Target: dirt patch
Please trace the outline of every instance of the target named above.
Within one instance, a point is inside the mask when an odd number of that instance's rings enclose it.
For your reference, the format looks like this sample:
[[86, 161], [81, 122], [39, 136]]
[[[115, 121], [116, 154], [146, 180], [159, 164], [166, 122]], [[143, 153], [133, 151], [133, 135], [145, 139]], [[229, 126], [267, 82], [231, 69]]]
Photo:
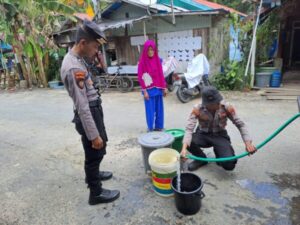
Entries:
[[119, 150], [125, 150], [130, 148], [134, 148], [138, 146], [139, 146], [137, 139], [138, 138], [129, 138], [131, 139], [124, 140], [120, 142], [120, 143], [116, 145], [116, 148]]
[[298, 197], [293, 197], [291, 201], [291, 209], [292, 207], [290, 214], [290, 219], [293, 225], [298, 225], [300, 220], [300, 196], [296, 196]]
[[290, 174], [284, 173], [279, 175], [277, 174], [272, 174], [270, 175], [274, 181], [274, 183], [278, 186], [283, 189], [295, 189], [300, 190], [300, 174]]

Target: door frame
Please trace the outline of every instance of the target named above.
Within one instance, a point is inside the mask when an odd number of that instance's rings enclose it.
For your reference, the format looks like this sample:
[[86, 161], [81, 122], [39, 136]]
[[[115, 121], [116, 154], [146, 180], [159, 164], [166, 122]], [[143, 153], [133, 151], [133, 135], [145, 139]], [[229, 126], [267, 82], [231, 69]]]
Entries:
[[289, 64], [289, 67], [293, 66], [292, 65], [293, 56], [294, 48], [294, 40], [295, 30], [300, 30], [300, 20], [295, 20], [294, 22], [293, 20], [292, 27], [291, 44], [290, 47]]

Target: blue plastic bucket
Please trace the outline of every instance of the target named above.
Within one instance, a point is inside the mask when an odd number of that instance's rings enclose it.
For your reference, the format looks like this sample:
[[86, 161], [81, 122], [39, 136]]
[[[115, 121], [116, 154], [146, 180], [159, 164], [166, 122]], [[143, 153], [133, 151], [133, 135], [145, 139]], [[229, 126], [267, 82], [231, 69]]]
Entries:
[[281, 83], [281, 72], [279, 71], [274, 71], [271, 76], [270, 83], [270, 87], [273, 87], [277, 88], [275, 87], [280, 87]]

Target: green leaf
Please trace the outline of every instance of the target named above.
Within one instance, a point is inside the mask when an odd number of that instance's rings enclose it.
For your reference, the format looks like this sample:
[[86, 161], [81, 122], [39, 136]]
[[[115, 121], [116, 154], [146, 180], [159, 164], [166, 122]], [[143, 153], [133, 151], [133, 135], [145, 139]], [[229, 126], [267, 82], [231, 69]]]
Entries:
[[26, 56], [30, 57], [28, 58], [33, 58], [34, 56], [33, 49], [31, 43], [27, 42], [29, 43], [27, 43], [22, 47], [24, 47], [23, 50]]
[[71, 14], [75, 13], [75, 10], [71, 7], [65, 4], [61, 3], [57, 1], [45, 1], [47, 2], [43, 2], [43, 7], [50, 11], [52, 11], [64, 14]]

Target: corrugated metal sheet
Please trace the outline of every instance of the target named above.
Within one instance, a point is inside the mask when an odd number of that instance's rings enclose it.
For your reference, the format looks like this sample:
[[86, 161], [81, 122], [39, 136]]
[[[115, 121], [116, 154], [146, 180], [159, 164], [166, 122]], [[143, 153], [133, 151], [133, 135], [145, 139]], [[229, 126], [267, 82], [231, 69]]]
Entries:
[[[124, 2], [122, 2], [122, 3], [118, 8], [116, 11], [113, 11], [108, 14], [105, 10], [103, 15], [102, 13], [102, 18], [107, 19], [114, 20], [118, 20], [135, 18], [144, 17], [142, 16], [148, 15], [147, 9], [145, 8], [134, 5]], [[107, 16], [104, 16], [105, 15]]]
[[[168, 13], [172, 12], [172, 10], [170, 6], [162, 4], [151, 4], [149, 7], [151, 8], [149, 9], [156, 10], [161, 13], [164, 12], [168, 12]], [[179, 7], [174, 7], [174, 12], [188, 12], [189, 10]]]
[[[174, 26], [171, 22], [171, 14], [170, 16], [158, 17], [154, 17], [153, 16], [151, 20], [146, 20], [145, 25], [146, 23], [146, 28], [147, 34], [162, 33], [167, 32], [171, 32], [187, 30], [206, 28], [210, 28], [212, 24], [212, 20], [210, 15], [203, 16], [195, 15], [188, 16], [176, 17], [176, 26]], [[128, 35], [132, 36], [139, 35], [143, 35], [143, 24], [141, 23], [136, 23], [133, 27], [129, 27], [127, 33], [128, 31]], [[121, 28], [116, 30], [111, 30], [108, 36], [124, 36], [125, 34], [125, 28]]]
[[[199, 11], [199, 10], [203, 11], [218, 10], [226, 10], [224, 11], [229, 12], [233, 13], [233, 12], [245, 17], [247, 15], [240, 12], [232, 8], [220, 4], [205, 0], [174, 0], [174, 5], [180, 7], [190, 10], [195, 11]], [[160, 4], [163, 4], [170, 5], [170, 1], [168, 0], [158, 0], [159, 5]]]
[[[211, 10], [213, 9], [209, 7], [204, 5], [200, 5], [192, 0], [174, 0], [174, 5], [180, 7], [184, 8], [188, 10], [197, 11], [201, 10], [202, 11]], [[159, 5], [160, 4], [163, 4], [170, 5], [170, 1], [168, 0], [158, 0]]]
[[[240, 15], [241, 16], [246, 17], [247, 15], [240, 12], [232, 8], [228, 7], [224, 5], [219, 4], [214, 2], [212, 2], [205, 0], [192, 0], [202, 6], [204, 6], [208, 7], [212, 9], [221, 9], [227, 11], [231, 13], [236, 13]], [[183, 1], [191, 1], [189, 0], [180, 0]]]
[[114, 20], [103, 21], [103, 22], [99, 24], [100, 29], [103, 31], [110, 29], [114, 29], [123, 28], [121, 27], [125, 28], [126, 25], [133, 25], [133, 23], [148, 19], [151, 17], [147, 16], [143, 16], [143, 17], [132, 19]]

